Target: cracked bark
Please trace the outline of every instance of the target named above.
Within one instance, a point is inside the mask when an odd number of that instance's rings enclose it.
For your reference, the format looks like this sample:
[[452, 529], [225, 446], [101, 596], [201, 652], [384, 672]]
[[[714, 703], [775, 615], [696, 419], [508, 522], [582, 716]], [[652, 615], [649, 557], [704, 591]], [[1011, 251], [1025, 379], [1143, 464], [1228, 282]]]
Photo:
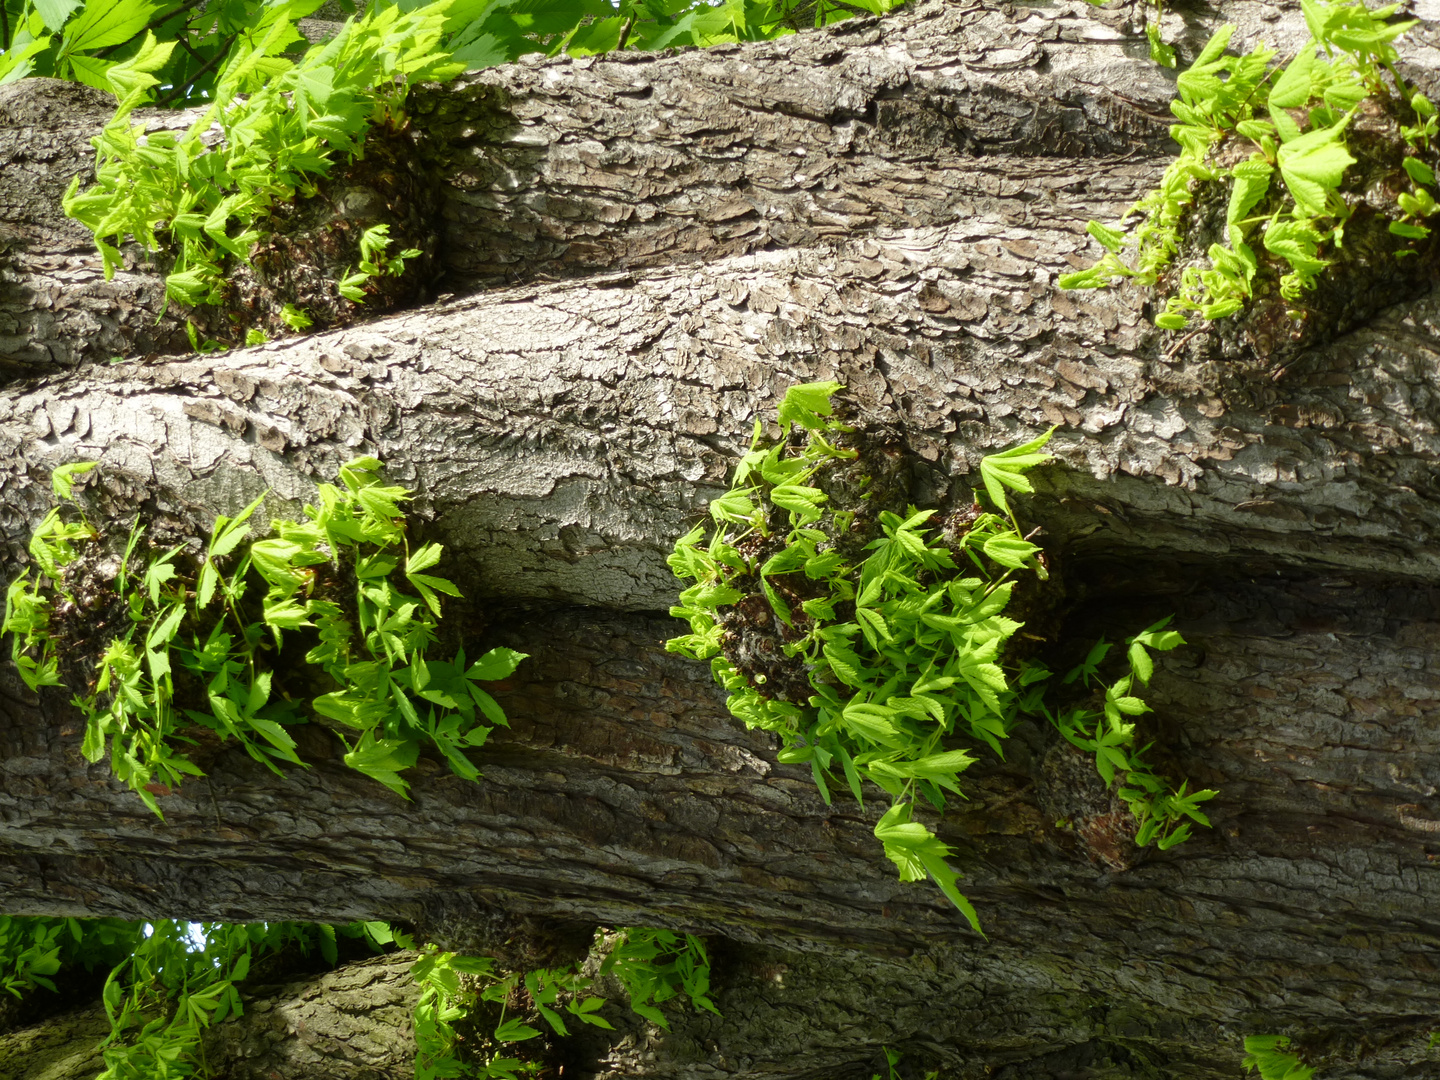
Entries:
[[[0, 296], [14, 381], [0, 390], [0, 520], [8, 577], [48, 501], [48, 471], [67, 460], [101, 459], [90, 494], [116, 522], [138, 511], [182, 534], [270, 489], [269, 512], [290, 515], [353, 452], [377, 452], [453, 557], [477, 637], [533, 653], [502, 696], [514, 728], [485, 749], [479, 785], [424, 760], [409, 804], [346, 772], [323, 732], [303, 746], [312, 768], [276, 778], [233, 753], [165, 804], [164, 826], [78, 754], [78, 731], [60, 696], [31, 701], [10, 677], [0, 709], [0, 897], [11, 912], [294, 919], [398, 918], [475, 949], [557, 926], [667, 925], [716, 935], [719, 1019], [675, 1014], [675, 1032], [578, 1043], [566, 1075], [868, 1077], [882, 1043], [963, 1076], [1233, 1076], [1243, 1033], [1291, 1032], [1327, 1077], [1426, 1077], [1436, 1002], [1437, 897], [1440, 513], [1436, 473], [1440, 294], [1402, 304], [1276, 374], [1168, 359], [1139, 293], [1062, 294], [1054, 279], [1094, 256], [1083, 221], [1118, 216], [1164, 169], [1167, 84], [1123, 13], [1067, 4], [996, 10], [940, 5], [775, 42], [704, 53], [516, 64], [416, 97], [415, 149], [442, 186], [446, 276], [438, 303], [343, 330], [220, 355], [187, 357], [173, 316], [155, 324], [160, 279], [140, 260], [110, 283], [53, 200], [84, 162], [83, 91], [53, 86], [0, 87], [7, 249]], [[821, 803], [806, 773], [777, 764], [768, 739], [736, 729], [703, 668], [662, 652], [674, 586], [663, 555], [719, 488], [748, 428], [792, 381], [843, 380], [869, 416], [899, 427], [913, 455], [916, 501], [960, 503], [980, 456], [1059, 423], [1058, 458], [1025, 509], [1063, 558], [1071, 605], [1056, 653], [1106, 634], [1114, 640], [1172, 611], [1192, 646], [1165, 659], [1151, 689], [1157, 747], [1177, 774], [1219, 789], [1211, 831], [1123, 872], [1103, 872], [1077, 851], [1036, 788], [1047, 735], [1024, 728], [1006, 759], [973, 771], [968, 801], [942, 823], [989, 938], [971, 936], [931, 890], [898, 884], [870, 834], [879, 807]], [[1293, 48], [1305, 33], [1298, 11], [1241, 3], [1168, 15], [1190, 56], [1220, 20]], [[1437, 59], [1429, 22], [1406, 43], [1406, 77], [1427, 85]]]

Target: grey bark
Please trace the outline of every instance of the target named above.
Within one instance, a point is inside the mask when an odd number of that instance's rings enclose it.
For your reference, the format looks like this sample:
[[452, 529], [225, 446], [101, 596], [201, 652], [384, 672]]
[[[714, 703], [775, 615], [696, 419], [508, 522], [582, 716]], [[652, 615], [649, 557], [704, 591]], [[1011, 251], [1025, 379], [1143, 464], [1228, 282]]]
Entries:
[[[597, 924], [669, 925], [717, 935], [720, 1019], [677, 1014], [671, 1037], [644, 1031], [576, 1054], [578, 1075], [867, 1077], [882, 1043], [947, 1067], [947, 1076], [1234, 1076], [1243, 1033], [1291, 1032], [1330, 1078], [1432, 1076], [1425, 1036], [1440, 1011], [1435, 985], [1439, 745], [1436, 326], [1440, 295], [1405, 304], [1277, 371], [1231, 372], [1166, 355], [1139, 293], [1062, 294], [1055, 278], [1095, 257], [1083, 222], [1114, 217], [1160, 175], [1169, 89], [1123, 14], [1063, 4], [997, 10], [929, 4], [887, 20], [718, 52], [513, 65], [418, 97], [415, 148], [443, 183], [448, 300], [358, 327], [216, 356], [176, 356], [174, 321], [153, 328], [158, 278], [140, 263], [107, 286], [51, 203], [4, 196], [26, 232], [0, 299], [25, 343], [6, 347], [25, 378], [0, 391], [0, 521], [13, 569], [61, 462], [100, 458], [88, 498], [116, 522], [143, 513], [182, 534], [270, 489], [269, 511], [289, 515], [353, 452], [377, 452], [408, 487], [474, 601], [477, 639], [533, 653], [503, 695], [513, 730], [487, 747], [473, 786], [424, 761], [410, 804], [345, 771], [320, 731], [303, 748], [312, 768], [276, 778], [235, 754], [165, 802], [165, 825], [78, 755], [78, 732], [61, 696], [33, 701], [10, 679], [0, 711], [0, 906], [16, 912], [247, 918], [402, 918], [454, 946], [544, 951]], [[768, 739], [737, 729], [703, 667], [662, 652], [674, 586], [663, 556], [714, 495], [751, 425], [792, 381], [843, 380], [870, 417], [898, 427], [913, 457], [916, 501], [960, 504], [981, 455], [1059, 423], [1058, 458], [1024, 509], [1062, 559], [1072, 602], [1061, 640], [1116, 639], [1172, 611], [1192, 646], [1167, 658], [1151, 687], [1157, 749], [1177, 775], [1218, 789], [1213, 830], [1120, 872], [1094, 862], [1059, 828], [1055, 793], [1041, 797], [1045, 731], [1025, 728], [1006, 759], [970, 773], [969, 799], [941, 823], [989, 934], [977, 939], [931, 889], [899, 884], [870, 834], [879, 806], [823, 805], [805, 773], [776, 763]], [[34, 167], [33, 191], [56, 193], [83, 162], [79, 137], [62, 146], [56, 87], [5, 91], [0, 108], [35, 120], [9, 144]], [[1222, 17], [1285, 48], [1305, 33], [1297, 11], [1236, 3], [1167, 17], [1190, 56]], [[1424, 82], [1436, 59], [1429, 22], [1407, 43], [1407, 76]], [[156, 357], [91, 367], [113, 353]], [[42, 261], [64, 251], [70, 279]]]

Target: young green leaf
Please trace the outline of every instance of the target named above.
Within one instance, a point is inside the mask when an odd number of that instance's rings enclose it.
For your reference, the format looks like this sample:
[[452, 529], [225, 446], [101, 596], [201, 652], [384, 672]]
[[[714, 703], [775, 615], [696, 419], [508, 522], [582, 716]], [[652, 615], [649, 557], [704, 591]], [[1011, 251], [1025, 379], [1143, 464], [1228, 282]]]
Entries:
[[95, 461], [71, 463], [59, 466], [52, 472], [51, 479], [52, 488], [57, 498], [69, 501], [72, 497], [72, 487], [74, 478], [89, 472], [99, 464]]
[[1313, 218], [1325, 214], [1329, 193], [1338, 188], [1344, 170], [1357, 161], [1345, 147], [1342, 136], [1350, 120], [1348, 115], [1334, 125], [1308, 132], [1282, 145], [1278, 152], [1278, 164], [1281, 176], [1300, 210]]
[[1005, 493], [1006, 488], [1025, 493], [1033, 493], [1033, 486], [1024, 473], [1031, 468], [1053, 460], [1053, 456], [1039, 451], [1047, 444], [1057, 428], [1053, 427], [1043, 434], [1020, 446], [984, 457], [981, 461], [981, 474], [988, 494], [993, 505], [1002, 512], [1009, 513], [1009, 508]]

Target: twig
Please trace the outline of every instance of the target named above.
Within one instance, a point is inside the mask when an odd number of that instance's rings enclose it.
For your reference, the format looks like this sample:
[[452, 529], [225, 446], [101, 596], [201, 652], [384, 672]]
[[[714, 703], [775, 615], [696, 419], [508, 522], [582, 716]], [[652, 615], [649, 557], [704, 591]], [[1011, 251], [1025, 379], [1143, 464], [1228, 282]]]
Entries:
[[[182, 86], [176, 88], [173, 92], [157, 103], [157, 107], [167, 107], [171, 102], [189, 92], [196, 82], [228, 54], [236, 39], [236, 35], [232, 34], [223, 47], [207, 62]], [[192, 56], [196, 54], [187, 47]]]
[[1189, 342], [1206, 331], [1209, 328], [1203, 326], [1194, 330], [1178, 341], [1166, 351], [1165, 357], [1167, 360], [1171, 359]]

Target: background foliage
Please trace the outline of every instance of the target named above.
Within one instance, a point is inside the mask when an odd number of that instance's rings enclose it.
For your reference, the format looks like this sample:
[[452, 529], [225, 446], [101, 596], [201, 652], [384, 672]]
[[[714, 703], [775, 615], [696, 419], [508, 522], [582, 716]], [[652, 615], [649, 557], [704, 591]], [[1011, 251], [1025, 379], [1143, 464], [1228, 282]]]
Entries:
[[[269, 56], [302, 53], [308, 43], [295, 24], [319, 11], [326, 0], [214, 0], [204, 5], [168, 0], [6, 0], [0, 10], [0, 82], [31, 75], [72, 79], [109, 91], [108, 72], [114, 65], [130, 61], [143, 47], [146, 34], [177, 46], [154, 72], [161, 88], [159, 104], [176, 106], [212, 100], [225, 58], [265, 43]], [[769, 39], [860, 14], [882, 14], [899, 5], [895, 0], [617, 0], [450, 0], [430, 7], [444, 10], [443, 32], [435, 51], [451, 54], [464, 70], [476, 70], [510, 61], [528, 53], [590, 55], [623, 48], [647, 49]], [[321, 14], [354, 15], [355, 0], [340, 0]], [[406, 13], [427, 6], [417, 0], [395, 0], [393, 6]], [[392, 6], [389, 0], [380, 0], [371, 10]]]

